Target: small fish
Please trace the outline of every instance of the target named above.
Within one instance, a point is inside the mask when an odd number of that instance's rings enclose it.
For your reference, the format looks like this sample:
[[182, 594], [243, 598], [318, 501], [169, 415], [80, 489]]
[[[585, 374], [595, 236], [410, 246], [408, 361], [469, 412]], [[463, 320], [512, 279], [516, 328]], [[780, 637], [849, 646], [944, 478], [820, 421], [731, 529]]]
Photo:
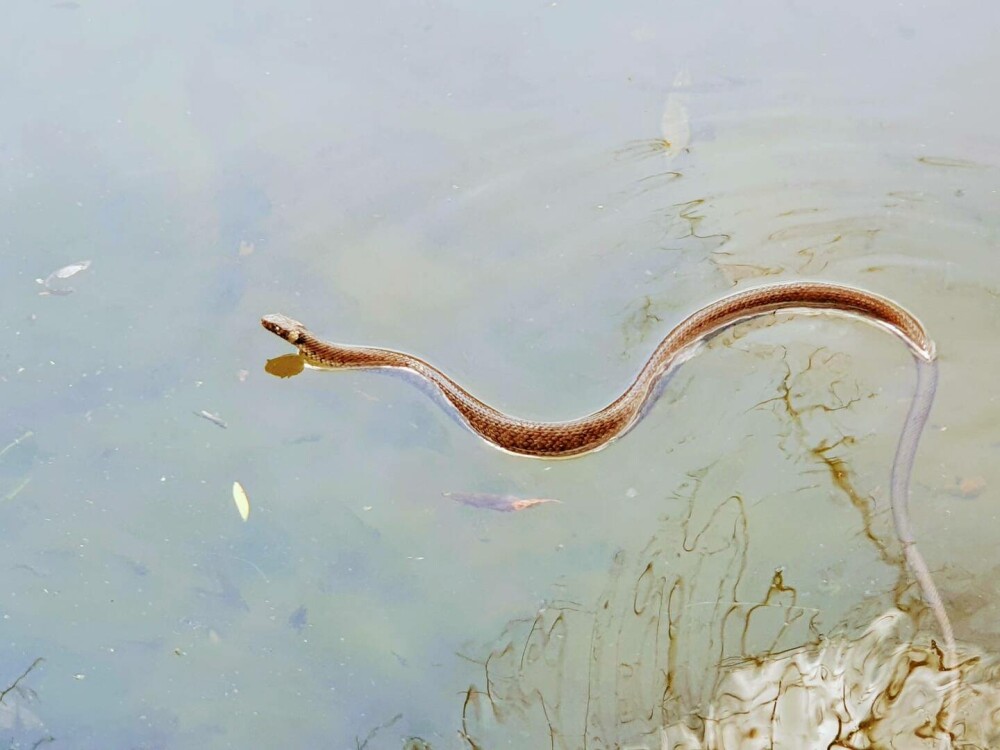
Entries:
[[203, 418], [224, 429], [226, 429], [228, 425], [218, 414], [214, 414], [204, 410], [194, 412], [195, 415]]
[[524, 510], [545, 503], [561, 503], [561, 501], [553, 498], [521, 498], [517, 496], [486, 493], [453, 493], [447, 492], [442, 495], [469, 506], [503, 512], [508, 512]]
[[250, 511], [249, 499], [245, 490], [239, 481], [234, 481], [232, 490], [233, 498], [241, 518], [246, 522], [248, 519]]

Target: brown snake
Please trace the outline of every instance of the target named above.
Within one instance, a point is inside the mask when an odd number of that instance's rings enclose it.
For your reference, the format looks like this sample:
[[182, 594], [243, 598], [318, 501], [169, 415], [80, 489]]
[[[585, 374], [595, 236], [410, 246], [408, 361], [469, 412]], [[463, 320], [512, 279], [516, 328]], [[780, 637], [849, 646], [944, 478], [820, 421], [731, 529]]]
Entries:
[[908, 518], [909, 479], [916, 450], [934, 395], [936, 384], [935, 347], [919, 320], [895, 302], [857, 288], [821, 282], [790, 282], [761, 286], [720, 298], [691, 314], [669, 331], [627, 390], [607, 407], [579, 419], [561, 422], [539, 422], [510, 417], [474, 397], [437, 368], [412, 355], [387, 349], [344, 345], [323, 341], [299, 322], [280, 314], [265, 315], [261, 325], [296, 347], [307, 364], [324, 369], [397, 368], [414, 372], [433, 384], [473, 431], [498, 448], [516, 454], [546, 458], [570, 457], [598, 450], [628, 431], [639, 420], [663, 376], [691, 357], [702, 342], [737, 322], [780, 311], [815, 312], [826, 311], [854, 316], [879, 326], [898, 336], [910, 349], [917, 364], [918, 387], [898, 445], [892, 469], [890, 496], [895, 527], [909, 564], [941, 628], [949, 651], [954, 652], [952, 631], [940, 597], [924, 561], [917, 551]]

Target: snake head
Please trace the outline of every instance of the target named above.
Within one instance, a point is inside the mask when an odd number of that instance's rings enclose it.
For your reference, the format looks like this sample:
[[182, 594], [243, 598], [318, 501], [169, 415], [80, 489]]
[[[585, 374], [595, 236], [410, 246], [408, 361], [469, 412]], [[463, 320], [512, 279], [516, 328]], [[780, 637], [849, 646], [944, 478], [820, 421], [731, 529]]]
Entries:
[[294, 345], [302, 336], [307, 330], [303, 324], [286, 316], [279, 314], [269, 314], [262, 317], [261, 322], [263, 327]]

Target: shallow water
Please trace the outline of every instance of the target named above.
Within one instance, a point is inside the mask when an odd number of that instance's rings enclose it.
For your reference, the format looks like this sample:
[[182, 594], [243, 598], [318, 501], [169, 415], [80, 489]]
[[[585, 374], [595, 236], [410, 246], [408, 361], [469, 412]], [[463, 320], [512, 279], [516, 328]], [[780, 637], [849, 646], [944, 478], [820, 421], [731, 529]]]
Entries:
[[[412, 384], [384, 374], [307, 372], [288, 381], [264, 374], [264, 361], [289, 349], [258, 326], [260, 314], [283, 311], [333, 339], [405, 349], [436, 363], [486, 401], [518, 415], [560, 420], [598, 409], [622, 390], [666, 331], [685, 314], [733, 289], [778, 279], [811, 278], [854, 284], [893, 298], [920, 316], [939, 346], [941, 385], [913, 478], [912, 524], [963, 643], [991, 655], [999, 649], [996, 538], [1000, 404], [995, 397], [1000, 310], [1000, 241], [996, 13], [986, 2], [916, 6], [707, 5], [507, 3], [497, 5], [252, 3], [43, 2], [9, 7], [0, 43], [0, 287], [4, 300], [0, 427], [0, 687], [10, 686], [41, 657], [0, 703], [0, 740], [25, 748], [51, 737], [53, 747], [233, 748], [251, 746], [410, 748], [491, 747], [659, 747], [658, 728], [709, 702], [719, 660], [803, 647], [821, 635], [853, 637], [894, 604], [923, 616], [893, 540], [886, 502], [889, 467], [914, 380], [912, 360], [898, 340], [859, 322], [833, 317], [790, 317], [740, 327], [717, 339], [675, 375], [646, 419], [619, 444], [579, 460], [550, 463], [506, 456], [482, 444]], [[560, 499], [512, 514], [460, 504], [443, 493]], [[93, 265], [54, 286], [74, 293], [41, 295], [36, 279], [83, 258]], [[234, 480], [246, 487], [252, 510], [244, 523], [231, 500]], [[492, 653], [505, 691], [481, 700]], [[676, 675], [666, 702], [661, 661], [668, 652]], [[725, 619], [765, 601], [745, 629]], [[703, 529], [702, 546], [681, 554], [684, 533]], [[680, 611], [686, 615], [676, 637], [663, 634]], [[934, 635], [925, 617], [912, 637]], [[596, 634], [615, 648], [595, 652]]]

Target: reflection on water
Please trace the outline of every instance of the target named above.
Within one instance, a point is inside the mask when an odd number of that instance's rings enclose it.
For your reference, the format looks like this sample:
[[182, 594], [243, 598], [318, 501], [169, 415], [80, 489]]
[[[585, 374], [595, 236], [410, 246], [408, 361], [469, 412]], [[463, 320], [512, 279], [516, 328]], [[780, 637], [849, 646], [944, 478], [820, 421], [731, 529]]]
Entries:
[[[845, 621], [827, 635], [819, 630], [820, 609], [800, 606], [797, 590], [785, 581], [787, 571], [775, 571], [769, 587], [757, 601], [743, 601], [748, 543], [745, 503], [738, 495], [715, 502], [699, 489], [718, 467], [708, 467], [679, 488], [689, 502], [687, 516], [664, 519], [658, 532], [640, 552], [616, 554], [606, 591], [593, 607], [553, 600], [533, 618], [511, 622], [483, 664], [482, 679], [468, 689], [462, 709], [462, 736], [471, 748], [515, 746], [721, 750], [725, 748], [768, 748], [889, 747], [905, 749], [952, 747], [991, 748], [1000, 740], [1000, 657], [968, 645], [960, 646], [956, 661], [947, 664], [940, 644], [919, 629], [917, 617], [894, 608], [879, 614], [853, 638], [841, 632], [853, 626]], [[695, 504], [713, 506], [704, 524], [691, 525]], [[853, 614], [855, 620], [867, 615], [877, 604], [872, 600]]]

